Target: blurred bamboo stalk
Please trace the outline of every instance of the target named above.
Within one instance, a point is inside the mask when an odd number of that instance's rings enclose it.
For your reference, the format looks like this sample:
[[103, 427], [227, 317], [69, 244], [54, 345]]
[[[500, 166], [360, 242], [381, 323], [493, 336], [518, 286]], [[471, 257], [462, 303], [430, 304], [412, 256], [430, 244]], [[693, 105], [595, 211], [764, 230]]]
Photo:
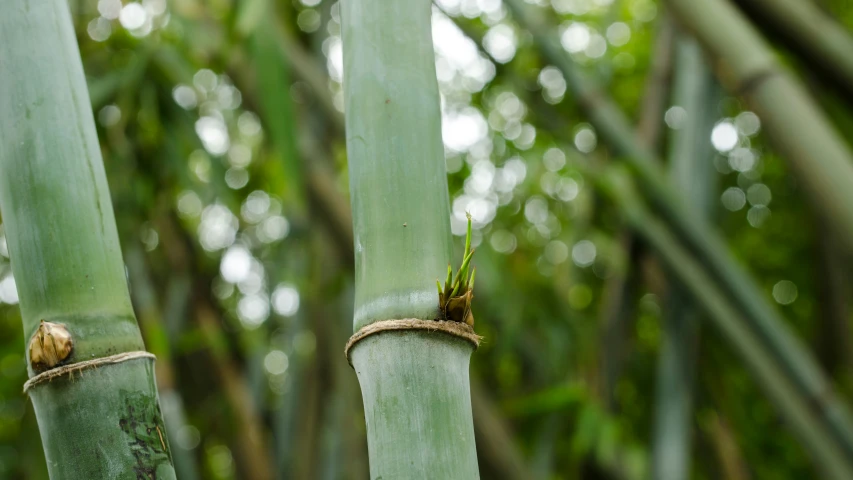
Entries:
[[262, 480], [270, 480], [274, 478], [271, 461], [269, 457], [269, 444], [266, 440], [265, 430], [245, 378], [234, 364], [227, 349], [227, 340], [219, 325], [217, 309], [208, 301], [210, 285], [199, 283], [194, 296], [194, 314], [204, 339], [211, 353], [214, 368], [222, 385], [222, 390], [237, 419], [236, 424], [240, 439], [236, 444], [241, 456], [245, 459], [241, 466], [247, 478]]
[[275, 10], [270, 6], [254, 28], [249, 38], [251, 64], [255, 71], [255, 91], [259, 92], [263, 101], [255, 105], [259, 110], [265, 126], [280, 157], [284, 172], [284, 190], [275, 193], [283, 196], [296, 211], [299, 216], [303, 215], [305, 199], [303, 183], [303, 163], [298, 153], [297, 144], [299, 129], [294, 114], [294, 103], [291, 96], [290, 63], [281, 61], [276, 40], [277, 29], [274, 20], [277, 16]]
[[[659, 355], [656, 384], [652, 477], [659, 480], [681, 480], [690, 478], [691, 450], [691, 434], [693, 422], [693, 388], [698, 342], [699, 315], [688, 294], [678, 281], [672, 281], [668, 291], [661, 348]], [[676, 55], [672, 104], [684, 109], [686, 115], [683, 124], [670, 133], [669, 168], [674, 183], [698, 214], [709, 217], [715, 197], [713, 159], [714, 153], [710, 140], [710, 133], [715, 119], [717, 97], [710, 71], [705, 65], [699, 45], [691, 38], [680, 35], [676, 43]]]
[[853, 102], [853, 37], [848, 30], [816, 5], [813, 1], [805, 0], [734, 0], [759, 26], [765, 27], [780, 38], [803, 62], [819, 72], [820, 81], [834, 86], [849, 102]]
[[723, 474], [723, 478], [727, 480], [749, 480], [751, 477], [746, 464], [742, 456], [735, 436], [727, 420], [720, 413], [713, 413], [710, 418], [706, 427], [710, 439], [720, 463], [720, 469]]
[[675, 41], [675, 26], [669, 15], [665, 13], [658, 19], [657, 33], [652, 53], [651, 63], [647, 76], [641, 101], [639, 118], [636, 129], [637, 140], [645, 148], [654, 152], [660, 151], [659, 145], [662, 137], [664, 122], [664, 114], [668, 104], [673, 74], [673, 57]]
[[[506, 4], [522, 27], [532, 32], [537, 46], [545, 57], [563, 72], [569, 88], [575, 93], [578, 102], [603, 137], [636, 174], [636, 178], [643, 192], [666, 222], [741, 312], [752, 330], [762, 340], [812, 405], [816, 405], [822, 423], [830, 428], [845, 451], [853, 457], [853, 427], [847, 407], [833, 392], [833, 388], [811, 354], [797, 337], [792, 334], [774, 308], [768, 303], [767, 296], [732, 256], [725, 243], [706, 221], [696, 215], [673, 189], [658, 165], [662, 164], [655, 156], [637, 142], [625, 116], [605, 93], [599, 90], [579, 71], [577, 66], [549, 34], [549, 29], [531, 18], [520, 0], [507, 0]], [[705, 25], [719, 25], [713, 21]], [[721, 36], [728, 30], [719, 30]], [[853, 195], [853, 187], [847, 191]], [[853, 241], [853, 234], [848, 239]]]
[[851, 355], [851, 300], [850, 296], [851, 286], [849, 270], [850, 260], [843, 250], [839, 248], [838, 241], [832, 231], [818, 217], [816, 226], [815, 269], [814, 274], [818, 288], [817, 292], [819, 321], [815, 348], [823, 366], [830, 375], [838, 378], [845, 374], [849, 375], [853, 366], [853, 355]]
[[[251, 0], [242, 3], [235, 26], [235, 31], [240, 37], [248, 38], [261, 27], [262, 31], [264, 48], [275, 47], [293, 73], [308, 85], [328, 118], [339, 132], [344, 132], [344, 121], [342, 112], [335, 107], [329, 88], [329, 79], [325, 69], [316, 59], [313, 55], [301, 47], [287, 25], [277, 13], [272, 0]], [[282, 86], [282, 91], [289, 91]]]
[[628, 176], [623, 172], [612, 170], [604, 177], [588, 172], [602, 190], [619, 206], [632, 228], [656, 250], [660, 258], [691, 293], [694, 300], [702, 306], [708, 316], [726, 337], [734, 349], [752, 372], [757, 382], [777, 407], [814, 459], [817, 467], [826, 477], [840, 480], [853, 478], [853, 457], [846, 455], [844, 446], [833, 433], [832, 426], [825, 423], [822, 417], [826, 415], [823, 404], [816, 403], [803, 392], [780, 363], [760, 336], [750, 328], [749, 324], [715, 281], [689, 251], [665, 225], [648, 211], [635, 191]]
[[[320, 213], [319, 218], [326, 222], [333, 241], [337, 245], [348, 268], [353, 268], [353, 247], [352, 216], [348, 202], [336, 185], [331, 170], [326, 166], [331, 162], [318, 160], [327, 155], [312, 134], [304, 136], [298, 144], [301, 155], [307, 165], [307, 195]], [[498, 471], [505, 475], [508, 480], [527, 478], [526, 467], [515, 445], [511, 434], [494, 408], [484, 408], [492, 403], [486, 391], [472, 386], [472, 402], [474, 406], [474, 424], [478, 439], [483, 438], [476, 443], [490, 462], [500, 462]], [[342, 128], [343, 114], [332, 105], [331, 94], [327, 85], [329, 80], [316, 61], [295, 42], [283, 28], [279, 27], [276, 31], [282, 57], [291, 64], [294, 72], [311, 85], [314, 94], [328, 119]], [[245, 98], [250, 96], [252, 89], [242, 89]], [[256, 99], [247, 98], [251, 104], [256, 104]], [[477, 409], [476, 404], [485, 407]]]
[[262, 480], [272, 480], [274, 476], [264, 425], [245, 378], [233, 361], [228, 345], [228, 341], [220, 325], [220, 313], [211, 299], [211, 278], [198, 270], [193, 241], [171, 214], [168, 213], [158, 220], [158, 229], [165, 254], [176, 277], [192, 277], [188, 293], [190, 297], [187, 315], [195, 319], [205, 345], [209, 351], [213, 367], [228, 405], [236, 418], [235, 425], [237, 436], [235, 443], [238, 449], [238, 465], [247, 478]]
[[663, 164], [651, 150], [643, 145], [638, 139], [629, 120], [619, 108], [604, 92], [599, 89], [596, 83], [588, 78], [562, 48], [556, 39], [555, 32], [541, 18], [534, 19], [534, 15], [529, 11], [532, 7], [521, 0], [506, 0], [505, 5], [521, 28], [531, 33], [536, 46], [546, 60], [562, 72], [568, 87], [574, 95], [573, 99], [586, 114], [596, 130], [618, 155], [622, 155], [633, 161], [659, 165]]
[[[718, 74], [723, 84], [734, 94], [746, 98], [759, 116], [774, 145], [788, 162], [809, 193], [818, 213], [828, 220], [849, 248], [853, 252], [853, 156], [846, 144], [800, 83], [780, 64], [775, 53], [739, 10], [728, 0], [668, 0], [667, 4], [680, 23], [692, 32], [718, 63]], [[853, 455], [853, 440], [849, 454]]]
[[157, 383], [160, 394], [163, 413], [169, 441], [172, 446], [173, 461], [177, 476], [182, 480], [194, 480], [199, 478], [198, 469], [193, 451], [185, 449], [178, 440], [178, 433], [186, 424], [186, 413], [180, 392], [176, 388], [176, 376], [173, 363], [169, 337], [160, 313], [155, 291], [143, 250], [135, 243], [127, 247], [126, 262], [131, 289], [131, 297], [138, 313], [139, 324], [149, 351], [158, 357], [155, 366]]
[[494, 472], [497, 478], [505, 480], [523, 480], [533, 478], [524, 461], [514, 444], [509, 427], [499, 413], [497, 408], [479, 382], [472, 380], [472, 409], [474, 413], [474, 424], [477, 441], [478, 453], [483, 463], [487, 463]]
[[[648, 268], [641, 272], [650, 263], [644, 262], [647, 253], [628, 230], [621, 233], [620, 243], [628, 254], [626, 269], [611, 276], [606, 280], [601, 312], [602, 338], [602, 351], [599, 362], [602, 366], [601, 383], [602, 396], [607, 407], [612, 411], [617, 407], [615, 395], [616, 387], [630, 353], [628, 338], [632, 330], [643, 274], [648, 274]], [[672, 74], [674, 37], [675, 31], [674, 25], [669, 15], [664, 15], [658, 22], [652, 61], [645, 83], [636, 130], [638, 143], [651, 151], [658, 151], [663, 131], [664, 112], [668, 101]]]

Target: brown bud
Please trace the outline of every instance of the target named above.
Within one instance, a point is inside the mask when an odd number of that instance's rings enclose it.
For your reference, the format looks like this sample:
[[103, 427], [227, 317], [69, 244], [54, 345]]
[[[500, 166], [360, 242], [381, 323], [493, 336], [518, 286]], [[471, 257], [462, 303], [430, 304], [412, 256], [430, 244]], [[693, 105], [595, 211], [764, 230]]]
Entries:
[[43, 319], [39, 327], [31, 339], [29, 345], [29, 353], [31, 364], [34, 370], [41, 372], [52, 368], [68, 358], [72, 350], [73, 346], [72, 338], [70, 333], [64, 325], [56, 323], [46, 322]]
[[446, 305], [446, 314], [447, 320], [466, 323], [473, 326], [474, 321], [473, 316], [471, 313], [471, 302], [473, 298], [473, 292], [469, 289], [461, 295], [451, 298]]

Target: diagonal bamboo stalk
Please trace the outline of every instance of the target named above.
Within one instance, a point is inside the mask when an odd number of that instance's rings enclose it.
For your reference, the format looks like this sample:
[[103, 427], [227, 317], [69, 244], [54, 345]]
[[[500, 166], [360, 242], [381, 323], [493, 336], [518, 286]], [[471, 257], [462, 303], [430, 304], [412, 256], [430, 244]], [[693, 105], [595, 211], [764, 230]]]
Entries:
[[815, 460], [816, 466], [826, 477], [840, 480], [853, 478], [853, 458], [847, 456], [843, 444], [838, 442], [831, 427], [825, 424], [820, 417], [822, 413], [803, 392], [774, 357], [773, 353], [752, 329], [725, 293], [661, 221], [649, 212], [634, 190], [626, 174], [611, 171], [606, 178], [589, 171], [601, 190], [619, 206], [632, 228], [656, 250], [660, 258], [691, 293], [693, 298], [705, 311], [709, 318], [726, 337], [769, 397], [774, 403]]
[[[671, 10], [681, 24], [692, 32], [719, 64], [718, 72], [722, 82], [733, 94], [744, 97], [758, 114], [774, 145], [786, 159], [809, 193], [819, 213], [832, 220], [832, 224], [851, 250], [853, 250], [853, 156], [846, 144], [810, 97], [805, 89], [777, 60], [776, 54], [736, 7], [728, 0], [668, 0]], [[726, 25], [724, 30], [711, 25]]]
[[849, 101], [853, 103], [853, 36], [838, 22], [820, 9], [814, 1], [796, 0], [734, 0], [760, 26], [765, 27], [775, 35], [805, 63], [820, 72], [819, 79], [833, 86]]
[[734, 259], [721, 238], [710, 226], [693, 212], [672, 188], [657, 165], [662, 164], [636, 141], [624, 115], [613, 102], [580, 72], [577, 66], [548, 33], [549, 29], [529, 16], [519, 0], [509, 0], [505, 3], [521, 26], [532, 32], [537, 46], [545, 57], [562, 71], [579, 104], [585, 111], [602, 136], [634, 171], [644, 194], [660, 213], [662, 217], [699, 260], [743, 314], [743, 318], [767, 345], [776, 358], [819, 412], [821, 421], [834, 431], [838, 442], [844, 445], [847, 452], [853, 452], [853, 422], [846, 406], [834, 395], [832, 385], [801, 341], [790, 332], [777, 312], [768, 302], [766, 296], [750, 277]]
[[719, 413], [713, 413], [708, 423], [707, 430], [707, 435], [715, 451], [720, 464], [720, 469], [724, 477], [728, 480], [750, 480], [749, 472], [745, 461], [742, 456], [734, 433], [728, 421]]

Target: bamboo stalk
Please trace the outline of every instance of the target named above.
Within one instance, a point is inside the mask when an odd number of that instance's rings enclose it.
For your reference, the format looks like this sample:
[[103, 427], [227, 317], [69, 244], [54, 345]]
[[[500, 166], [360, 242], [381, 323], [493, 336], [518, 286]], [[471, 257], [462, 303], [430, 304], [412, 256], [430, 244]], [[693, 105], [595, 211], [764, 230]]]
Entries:
[[[654, 155], [637, 142], [624, 115], [612, 101], [579, 71], [577, 66], [550, 36], [547, 28], [530, 17], [518, 0], [507, 0], [506, 4], [520, 25], [533, 33], [534, 40], [544, 56], [562, 71], [579, 104], [583, 108], [602, 137], [634, 171], [645, 196], [650, 200], [666, 222], [695, 255], [734, 303], [744, 314], [744, 318], [770, 349], [811, 403], [817, 405], [823, 423], [831, 427], [840, 443], [844, 444], [846, 452], [853, 452], [853, 422], [846, 406], [834, 395], [832, 386], [802, 342], [789, 331], [775, 309], [768, 303], [766, 295], [735, 260], [720, 237], [708, 223], [694, 213], [671, 187], [657, 165], [661, 164]], [[715, 25], [725, 23], [708, 22]]]
[[[832, 224], [849, 249], [853, 250], [853, 156], [846, 144], [810, 97], [803, 86], [779, 63], [775, 53], [742, 14], [727, 0], [669, 0], [668, 4], [680, 23], [690, 30], [719, 63], [719, 74], [723, 84], [735, 94], [746, 98], [759, 116], [774, 145], [786, 159], [808, 192], [819, 213], [832, 220]], [[712, 25], [726, 25], [724, 30]]]
[[655, 155], [638, 141], [634, 133], [630, 122], [617, 105], [586, 76], [560, 46], [553, 32], [542, 19], [534, 17], [522, 0], [507, 0], [505, 3], [517, 23], [525, 30], [530, 32], [537, 47], [546, 59], [563, 73], [568, 87], [574, 95], [574, 100], [587, 115], [599, 134], [617, 153], [633, 161], [662, 165]]
[[273, 465], [266, 439], [266, 433], [261, 415], [258, 411], [245, 377], [234, 362], [228, 347], [228, 340], [220, 325], [221, 313], [212, 299], [210, 287], [213, 278], [198, 263], [196, 250], [192, 247], [194, 240], [182, 229], [172, 211], [158, 219], [158, 229], [165, 254], [169, 260], [170, 266], [176, 280], [183, 284], [185, 280], [189, 285], [187, 292], [190, 301], [186, 315], [196, 320], [202, 338], [212, 360], [212, 367], [222, 388], [222, 392], [235, 420], [238, 467], [248, 479], [269, 480], [274, 478]]
[[673, 71], [673, 57], [675, 30], [674, 24], [669, 15], [664, 14], [658, 22], [657, 31], [652, 54], [652, 61], [647, 76], [641, 101], [640, 114], [636, 129], [637, 140], [646, 148], [655, 152], [660, 151], [659, 143], [662, 136], [664, 115], [670, 90]]
[[691, 293], [693, 298], [704, 310], [708, 317], [722, 332], [753, 374], [754, 378], [783, 415], [792, 430], [800, 439], [815, 461], [816, 466], [826, 477], [840, 480], [853, 478], [853, 460], [847, 455], [843, 444], [838, 441], [831, 426], [824, 423], [822, 417], [825, 413], [799, 387], [758, 334], [752, 330], [746, 320], [718, 285], [663, 223], [648, 212], [633, 189], [626, 175], [614, 175], [612, 171], [607, 179], [598, 178], [599, 188], [618, 204], [632, 228], [654, 248], [661, 259]]
[[829, 83], [837, 88], [849, 101], [853, 100], [853, 36], [839, 23], [818, 7], [813, 1], [795, 0], [736, 0], [737, 4], [758, 24], [766, 27], [781, 38], [784, 43], [799, 56], [803, 62], [819, 71], [821, 81]]
[[474, 414], [474, 424], [478, 442], [478, 450], [485, 460], [491, 467], [499, 479], [512, 480], [521, 480], [531, 478], [531, 474], [513, 443], [513, 439], [510, 429], [483, 387], [477, 381], [472, 381], [472, 406]]
[[[451, 257], [448, 192], [440, 127], [439, 99], [430, 26], [431, 2], [424, 0], [355, 0], [342, 3], [346, 121], [355, 242], [355, 330], [387, 319], [439, 319], [440, 311], [434, 281], [444, 276]], [[456, 336], [412, 330], [396, 330], [366, 337], [354, 345], [350, 356], [361, 386], [367, 425], [371, 478], [479, 479], [475, 446], [468, 372], [472, 344]]]
[[[602, 311], [603, 338], [600, 362], [603, 367], [602, 384], [602, 394], [606, 406], [612, 411], [616, 410], [615, 389], [629, 355], [628, 335], [632, 328], [635, 315], [637, 296], [641, 281], [641, 271], [647, 253], [628, 230], [621, 233], [620, 241], [629, 255], [626, 271], [612, 275], [605, 283], [605, 292]], [[654, 46], [653, 57], [645, 83], [637, 126], [637, 140], [643, 147], [652, 151], [658, 151], [663, 129], [664, 110], [668, 102], [672, 71], [672, 57], [675, 27], [669, 16], [664, 16], [659, 22]]]
[[[182, 397], [176, 386], [176, 375], [171, 356], [170, 341], [158, 307], [156, 296], [144, 254], [139, 245], [134, 244], [128, 248], [126, 257], [128, 273], [131, 283], [131, 296], [138, 312], [139, 323], [151, 352], [157, 356], [156, 369], [157, 384], [160, 397], [170, 445], [177, 444], [177, 433], [187, 424], [185, 410]], [[177, 476], [183, 480], [192, 480], [200, 478], [193, 452], [178, 445], [173, 452], [173, 461]]]
[[720, 469], [725, 479], [729, 480], [747, 480], [751, 479], [748, 469], [739, 449], [734, 433], [725, 418], [718, 413], [712, 413], [707, 426], [707, 434], [713, 446], [720, 464]]
[[[324, 222], [347, 268], [352, 270], [354, 257], [353, 252], [354, 241], [352, 217], [349, 204], [335, 184], [333, 173], [325, 166], [331, 163], [313, 135], [307, 135], [297, 143], [303, 159], [312, 159], [305, 165], [306, 183], [306, 192], [311, 203], [318, 211], [317, 218]], [[343, 126], [343, 114], [332, 106], [331, 94], [325, 86], [328, 80], [317, 62], [297, 45], [281, 28], [277, 28], [279, 45], [283, 58], [290, 62], [294, 73], [312, 86], [312, 91], [322, 108], [323, 112], [332, 124]], [[497, 461], [500, 456], [502, 462], [510, 462], [515, 465], [506, 475], [525, 470], [519, 453], [507, 431], [495, 427], [501, 423], [491, 409], [476, 409], [474, 418], [476, 432], [488, 432], [492, 438], [486, 439], [484, 447], [488, 459]], [[259, 99], [255, 98], [248, 78], [246, 65], [234, 64], [231, 73], [243, 94], [244, 103], [255, 106], [259, 105]], [[489, 401], [486, 392], [474, 388], [471, 393], [473, 405], [487, 405]], [[168, 53], [169, 65], [173, 65], [178, 61], [179, 53], [172, 51]], [[192, 77], [188, 69], [178, 69], [188, 72], [176, 82], [188, 83]]]
[[[699, 312], [679, 282], [671, 282], [664, 322], [664, 331], [658, 363], [655, 400], [655, 422], [653, 442], [653, 478], [663, 480], [689, 479], [691, 459], [691, 436], [693, 413], [693, 387], [698, 344]], [[710, 132], [713, 126], [716, 95], [712, 94], [714, 87], [710, 72], [703, 61], [701, 49], [693, 39], [681, 36], [676, 43], [676, 67], [674, 77], [673, 104], [682, 107], [687, 113], [685, 122], [679, 129], [671, 133], [670, 152], [670, 173], [675, 183], [698, 214], [709, 217], [714, 197], [713, 149], [710, 143]]]
[[[81, 63], [68, 6], [60, 1], [35, 2], [15, 0], [6, 3], [0, 22], [0, 70], [10, 76], [0, 84], [0, 201], [13, 269], [16, 275], [26, 339], [46, 330], [41, 321], [53, 323], [52, 332], [67, 332], [71, 350], [40, 365], [55, 376], [50, 382], [34, 384], [29, 391], [35, 409], [51, 478], [71, 479], [122, 478], [144, 475], [175, 479], [155, 385], [153, 360], [147, 356], [130, 302], [116, 226]], [[61, 372], [74, 365], [92, 365], [71, 374]], [[31, 379], [38, 371], [33, 362], [28, 362]], [[109, 356], [116, 363], [98, 363]]]
[[[316, 139], [310, 135], [300, 143], [300, 149], [304, 158], [316, 159], [309, 165], [307, 176], [307, 193], [312, 202], [320, 212], [318, 216], [328, 223], [332, 239], [339, 249], [346, 268], [351, 270], [354, 266], [353, 246], [352, 217], [348, 202], [334, 184], [331, 171], [321, 165], [329, 163], [321, 159], [324, 154], [316, 143]], [[471, 394], [476, 437], [484, 441], [476, 443], [485, 460], [494, 466], [495, 470], [508, 479], [530, 478], [524, 460], [514, 444], [512, 435], [491, 404], [488, 393], [481, 388], [475, 388], [473, 381]], [[335, 110], [334, 114], [342, 119], [342, 115]]]
[[209, 285], [201, 284], [197, 286], [194, 304], [194, 314], [204, 339], [211, 353], [214, 368], [222, 385], [222, 390], [237, 420], [238, 433], [240, 440], [238, 444], [239, 452], [245, 460], [241, 465], [247, 478], [262, 480], [272, 480], [274, 476], [263, 426], [245, 378], [233, 362], [227, 348], [227, 340], [219, 325], [217, 309], [209, 302]]
[[851, 332], [850, 317], [851, 309], [849, 292], [851, 287], [848, 266], [850, 262], [849, 257], [839, 251], [838, 242], [827, 226], [817, 219], [816, 225], [815, 266], [814, 276], [818, 287], [817, 293], [819, 318], [818, 332], [814, 347], [818, 354], [824, 369], [832, 376], [839, 378], [849, 374], [853, 365], [851, 354]]
[[256, 89], [265, 100], [258, 105], [265, 125], [280, 156], [283, 168], [286, 188], [284, 192], [280, 192], [288, 202], [300, 209], [304, 203], [303, 182], [303, 164], [297, 150], [297, 139], [298, 127], [294, 114], [294, 108], [290, 92], [291, 85], [289, 67], [289, 63], [280, 61], [275, 38], [276, 29], [274, 23], [275, 13], [272, 8], [268, 8], [264, 19], [259, 22], [250, 38], [252, 59], [256, 72]]

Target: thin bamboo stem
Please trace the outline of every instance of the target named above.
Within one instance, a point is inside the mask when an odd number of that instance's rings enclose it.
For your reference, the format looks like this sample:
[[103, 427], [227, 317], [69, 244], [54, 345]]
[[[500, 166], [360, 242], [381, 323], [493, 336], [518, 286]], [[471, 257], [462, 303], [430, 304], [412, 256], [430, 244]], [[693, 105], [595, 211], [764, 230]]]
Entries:
[[[653, 454], [653, 478], [661, 480], [677, 480], [690, 478], [691, 436], [693, 412], [693, 387], [698, 344], [699, 312], [679, 282], [671, 282], [664, 322], [664, 333], [658, 363], [656, 390], [656, 403]], [[714, 120], [714, 107], [717, 100], [711, 75], [703, 60], [701, 49], [693, 39], [681, 36], [677, 41], [673, 93], [673, 103], [687, 111], [686, 121], [679, 129], [671, 133], [670, 172], [674, 182], [698, 214], [708, 217], [713, 204], [714, 192], [713, 149], [710, 143], [710, 133]]]
[[719, 460], [721, 470], [724, 478], [728, 480], [748, 480], [751, 478], [746, 464], [741, 454], [736, 438], [727, 420], [718, 413], [714, 413], [707, 428], [710, 439]]
[[652, 61], [647, 76], [640, 108], [640, 115], [636, 129], [636, 134], [639, 142], [646, 148], [654, 152], [660, 151], [659, 145], [663, 130], [664, 113], [667, 105], [673, 71], [673, 57], [675, 30], [674, 24], [669, 15], [664, 14], [658, 22], [657, 33], [652, 54]]
[[[646, 252], [629, 231], [623, 231], [619, 240], [629, 254], [626, 270], [613, 275], [605, 283], [606, 292], [602, 310], [602, 349], [600, 362], [602, 366], [602, 394], [606, 406], [612, 411], [616, 410], [615, 388], [630, 354], [629, 337], [635, 315], [637, 295], [642, 278], [640, 269], [649, 263], [643, 262]], [[653, 59], [646, 78], [636, 130], [638, 143], [651, 151], [657, 151], [662, 136], [664, 111], [668, 101], [672, 72], [672, 59], [674, 40], [674, 24], [666, 14], [659, 22], [654, 48]]]
[[194, 480], [200, 478], [193, 452], [182, 447], [177, 440], [178, 432], [187, 425], [185, 408], [181, 394], [176, 388], [176, 375], [172, 359], [170, 343], [160, 312], [154, 288], [142, 249], [137, 245], [131, 245], [127, 251], [127, 267], [131, 285], [131, 295], [137, 310], [141, 329], [151, 352], [158, 357], [155, 365], [158, 387], [170, 445], [177, 445], [173, 450], [173, 460], [177, 476], [183, 480]]

